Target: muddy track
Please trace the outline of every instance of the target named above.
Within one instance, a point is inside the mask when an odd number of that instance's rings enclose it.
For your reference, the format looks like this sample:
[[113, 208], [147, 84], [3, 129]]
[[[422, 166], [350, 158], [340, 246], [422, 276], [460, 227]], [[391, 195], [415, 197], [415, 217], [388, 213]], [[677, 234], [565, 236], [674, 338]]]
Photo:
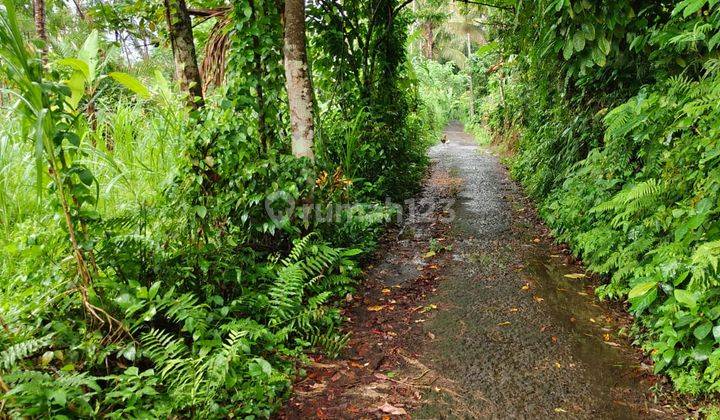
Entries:
[[629, 319], [623, 312], [595, 300], [593, 293], [594, 282], [564, 249], [553, 246], [551, 236], [538, 220], [530, 204], [494, 154], [479, 148], [458, 122], [446, 129], [448, 142], [431, 148], [433, 171], [420, 198], [423, 217], [406, 218], [401, 230], [390, 233], [375, 265], [368, 270], [368, 282], [346, 310], [353, 339], [342, 360], [317, 364], [297, 387], [297, 392], [280, 417], [374, 418], [389, 415], [411, 416], [415, 418], [670, 418], [682, 413], [658, 403], [649, 390], [657, 381], [637, 350], [631, 347], [625, 334]]

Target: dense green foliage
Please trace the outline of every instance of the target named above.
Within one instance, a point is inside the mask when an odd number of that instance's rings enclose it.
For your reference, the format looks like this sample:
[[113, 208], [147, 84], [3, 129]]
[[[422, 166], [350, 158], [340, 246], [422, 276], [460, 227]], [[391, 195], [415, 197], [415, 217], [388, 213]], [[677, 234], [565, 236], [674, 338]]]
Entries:
[[[234, 2], [228, 36], [232, 40], [226, 85], [215, 89], [202, 109], [189, 113], [168, 81], [167, 50], [163, 45], [142, 61], [124, 63], [113, 43], [80, 25], [65, 47], [52, 46], [47, 66], [30, 40], [30, 8], [7, 1], [0, 15], [0, 80], [8, 89], [0, 134], [0, 276], [0, 361], [1, 411], [11, 416], [124, 417], [267, 417], [283, 402], [308, 350], [337, 355], [348, 338], [338, 330], [343, 318], [337, 302], [352, 290], [359, 273], [358, 258], [372, 249], [392, 210], [381, 205], [387, 196], [400, 200], [415, 191], [428, 163], [424, 151], [444, 121], [438, 110], [422, 103], [415, 70], [404, 54], [409, 17], [398, 1], [317, 2], [309, 11], [309, 49], [317, 106], [316, 162], [291, 156], [282, 55], [282, 25], [276, 1]], [[117, 23], [118, 13], [101, 20], [101, 8], [94, 26], [101, 31]], [[136, 30], [146, 36], [159, 36], [152, 25]], [[104, 10], [129, 14], [144, 12], [128, 7]], [[335, 206], [362, 201], [361, 209]]]
[[720, 289], [718, 266], [720, 255], [720, 181], [718, 96], [720, 92], [720, 4], [715, 0], [651, 1], [598, 1], [543, 0], [532, 2], [514, 2], [512, 10], [492, 9], [491, 16], [504, 23], [492, 30], [494, 48], [479, 55], [474, 73], [479, 83], [488, 76], [488, 94], [482, 101], [481, 119], [492, 128], [497, 140], [516, 152], [511, 171], [540, 203], [541, 213], [560, 241], [568, 242], [590, 269], [607, 276], [610, 282], [597, 290], [601, 297], [626, 298], [637, 320], [637, 337], [655, 361], [655, 371], [668, 373], [678, 390], [695, 394], [719, 391], [720, 383]]

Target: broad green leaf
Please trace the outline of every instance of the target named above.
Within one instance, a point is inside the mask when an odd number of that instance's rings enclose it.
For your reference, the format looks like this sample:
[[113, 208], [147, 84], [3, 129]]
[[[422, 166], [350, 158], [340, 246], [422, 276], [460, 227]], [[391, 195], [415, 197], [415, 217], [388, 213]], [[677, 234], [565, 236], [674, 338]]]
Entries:
[[657, 285], [657, 282], [651, 281], [649, 282], [645, 282], [638, 284], [629, 291], [628, 295], [628, 299], [632, 299], [638, 297], [643, 296]]
[[112, 72], [108, 75], [125, 87], [137, 94], [144, 99], [149, 99], [151, 95], [147, 87], [142, 84], [138, 79], [126, 73], [120, 72]]
[[685, 6], [683, 12], [683, 17], [687, 18], [689, 16], [699, 11], [707, 2], [707, 0], [691, 0], [684, 2]]
[[358, 255], [362, 253], [363, 252], [361, 249], [353, 248], [352, 249], [348, 249], [343, 251], [341, 255], [345, 257]]
[[[259, 376], [260, 372], [264, 373], [264, 374], [269, 376], [272, 372], [272, 367], [268, 361], [261, 357], [257, 357], [253, 359], [253, 363], [249, 363], [249, 368], [252, 376]], [[258, 369], [259, 366], [259, 371]]]
[[98, 56], [98, 34], [97, 30], [93, 30], [88, 36], [78, 54], [78, 59], [84, 61], [88, 67], [88, 72], [86, 75], [88, 83], [92, 84], [97, 76], [96, 71]]
[[664, 358], [660, 358], [660, 359], [655, 361], [654, 371], [654, 375], [659, 373], [667, 366], [668, 362], [666, 362]]
[[576, 52], [579, 52], [583, 50], [585, 46], [585, 38], [583, 33], [581, 32], [576, 32], [573, 37], [573, 45]]
[[606, 57], [604, 53], [598, 48], [593, 48], [591, 55], [593, 60], [598, 66], [603, 67], [606, 65]]
[[152, 299], [156, 296], [159, 289], [162, 283], [161, 281], [157, 281], [152, 284], [148, 291], [148, 299]]
[[603, 54], [607, 55], [610, 53], [611, 45], [610, 41], [603, 35], [598, 39], [598, 46], [603, 53]]
[[83, 81], [90, 79], [90, 70], [89, 66], [87, 62], [78, 58], [64, 58], [56, 61], [57, 65], [67, 66], [72, 68], [77, 71], [81, 72], [85, 79]]
[[697, 299], [694, 294], [686, 290], [678, 289], [674, 289], [674, 296], [678, 303], [690, 308], [693, 309], [697, 306]]
[[674, 357], [675, 355], [675, 349], [673, 348], [671, 348], [663, 352], [662, 356], [665, 363], [670, 363]]
[[716, 340], [720, 340], [720, 326], [714, 326], [712, 330], [713, 336]]
[[698, 345], [694, 347], [691, 353], [692, 358], [698, 361], [703, 361], [707, 360], [710, 356], [712, 352], [712, 343], [705, 343]]
[[79, 170], [78, 176], [82, 183], [90, 187], [95, 179], [92, 173], [89, 169], [85, 168], [83, 168], [80, 172]]
[[49, 393], [48, 398], [53, 401], [57, 406], [65, 407], [67, 400], [67, 392], [63, 389], [58, 387], [54, 389]]
[[79, 104], [83, 97], [85, 93], [85, 82], [86, 78], [79, 70], [73, 73], [70, 79], [65, 82], [71, 92], [71, 96], [66, 100], [67, 104], [73, 109], [71, 110], [77, 110]]
[[207, 210], [205, 206], [195, 206], [195, 211], [198, 217], [199, 217], [202, 219], [204, 219], [207, 213]]
[[631, 304], [631, 310], [637, 314], [641, 313], [653, 303], [654, 303], [657, 298], [658, 294], [658, 288], [651, 288], [648, 292], [638, 297], [628, 300]]
[[572, 56], [574, 49], [573, 43], [571, 40], [567, 40], [564, 46], [563, 51], [563, 57], [565, 60], [569, 60]]
[[709, 334], [713, 327], [713, 324], [707, 321], [705, 321], [699, 325], [695, 328], [693, 333], [695, 337], [699, 340], [701, 340], [705, 338]]

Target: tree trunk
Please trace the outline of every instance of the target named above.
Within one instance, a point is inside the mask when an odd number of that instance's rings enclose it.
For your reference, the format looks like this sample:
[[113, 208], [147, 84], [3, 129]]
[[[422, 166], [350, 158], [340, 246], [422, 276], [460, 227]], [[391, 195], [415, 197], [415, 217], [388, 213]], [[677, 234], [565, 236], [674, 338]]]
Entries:
[[434, 37], [434, 30], [432, 22], [427, 22], [423, 24], [423, 35], [424, 39], [423, 48], [423, 52], [424, 56], [428, 59], [434, 59], [435, 54]]
[[503, 106], [505, 105], [505, 101], [504, 82], [504, 76], [502, 70], [500, 70], [498, 76], [498, 80], [500, 96], [501, 104]]
[[197, 108], [203, 106], [203, 99], [202, 84], [196, 56], [191, 18], [187, 8], [185, 0], [164, 0], [165, 12], [174, 59], [176, 71], [176, 76], [182, 90], [189, 94], [189, 102], [192, 107]]
[[86, 17], [82, 9], [82, 7], [80, 1], [82, 0], [73, 0], [74, 5], [79, 18], [84, 21]]
[[292, 136], [292, 151], [295, 156], [314, 159], [313, 147], [314, 129], [312, 84], [309, 76], [306, 47], [305, 20], [305, 0], [285, 0], [284, 60]]
[[46, 31], [45, 16], [45, 0], [33, 0], [34, 16], [34, 20], [36, 33], [38, 37], [42, 42], [42, 47], [41, 54], [43, 62], [47, 64], [48, 46], [47, 44], [48, 40]]

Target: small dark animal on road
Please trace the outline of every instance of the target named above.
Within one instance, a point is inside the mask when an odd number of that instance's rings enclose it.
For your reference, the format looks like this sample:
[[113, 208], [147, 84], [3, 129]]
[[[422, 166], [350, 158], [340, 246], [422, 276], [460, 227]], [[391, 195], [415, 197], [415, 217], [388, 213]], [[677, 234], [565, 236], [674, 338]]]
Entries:
[[441, 137], [441, 141], [443, 144], [447, 142], [447, 134], [443, 134], [442, 139]]

